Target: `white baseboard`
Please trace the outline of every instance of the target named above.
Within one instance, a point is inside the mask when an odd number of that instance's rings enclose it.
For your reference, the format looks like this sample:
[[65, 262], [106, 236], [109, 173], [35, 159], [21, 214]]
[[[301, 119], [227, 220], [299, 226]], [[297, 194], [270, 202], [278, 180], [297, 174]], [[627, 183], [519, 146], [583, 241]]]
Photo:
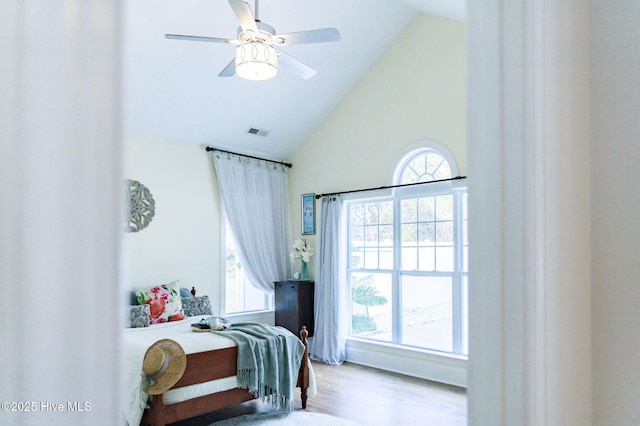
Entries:
[[395, 345], [376, 343], [355, 339], [348, 339], [346, 347], [346, 360], [350, 362], [438, 382], [466, 388], [467, 384], [467, 360], [461, 357], [445, 355], [423, 350], [405, 348]]

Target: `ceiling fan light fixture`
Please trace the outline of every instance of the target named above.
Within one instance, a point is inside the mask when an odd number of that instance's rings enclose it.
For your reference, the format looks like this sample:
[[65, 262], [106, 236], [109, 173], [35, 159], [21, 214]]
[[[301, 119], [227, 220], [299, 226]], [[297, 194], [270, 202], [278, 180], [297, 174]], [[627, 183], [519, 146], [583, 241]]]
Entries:
[[236, 74], [245, 79], [252, 80], [266, 80], [275, 77], [278, 71], [278, 53], [276, 49], [270, 45], [259, 41], [251, 41], [240, 44], [236, 47], [235, 54], [235, 70]]

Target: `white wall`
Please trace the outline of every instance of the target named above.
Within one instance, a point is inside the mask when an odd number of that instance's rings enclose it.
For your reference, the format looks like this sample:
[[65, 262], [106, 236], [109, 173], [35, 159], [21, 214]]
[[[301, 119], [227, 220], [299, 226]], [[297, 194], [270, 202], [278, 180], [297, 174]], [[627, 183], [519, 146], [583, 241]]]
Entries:
[[400, 37], [321, 125], [312, 136], [290, 159], [294, 166], [290, 172], [290, 189], [292, 232], [294, 236], [300, 233], [300, 195], [306, 193], [322, 193], [380, 186], [390, 184], [391, 172], [404, 148], [418, 141], [427, 140], [444, 144], [452, 153], [463, 176], [466, 172], [466, 85], [465, 29], [463, 23], [433, 16], [419, 15]]
[[[321, 125], [312, 136], [291, 158], [290, 189], [292, 232], [294, 236], [300, 235], [300, 195], [306, 193], [322, 193], [390, 185], [393, 168], [408, 147], [422, 140], [434, 141], [446, 146], [456, 159], [461, 176], [466, 173], [466, 71], [465, 30], [463, 23], [433, 16], [419, 15], [400, 37]], [[361, 344], [347, 349], [347, 360], [371, 364], [422, 377], [435, 378], [459, 385], [465, 385], [464, 361], [454, 360], [441, 364], [428, 366], [433, 357], [413, 353], [412, 357], [398, 363], [396, 350], [376, 350]], [[312, 260], [310, 275], [314, 276], [315, 256]], [[310, 243], [316, 247], [316, 236], [309, 236]], [[448, 370], [450, 374], [442, 374], [442, 370]]]
[[180, 280], [181, 286], [190, 288], [194, 285], [199, 295], [209, 295], [215, 313], [220, 313], [220, 206], [216, 180], [210, 156], [201, 146], [139, 135], [127, 135], [125, 178], [139, 181], [149, 188], [154, 198], [156, 207], [155, 215], [148, 227], [138, 232], [124, 234], [127, 253], [128, 272], [127, 283], [129, 288]]
[[592, 0], [590, 37], [591, 45], [591, 144], [593, 163], [591, 168], [592, 218], [592, 238], [593, 388], [593, 425], [621, 425], [640, 424], [640, 370], [638, 362], [640, 351], [640, 265], [638, 258], [640, 245], [640, 173], [638, 168], [640, 157], [640, 2], [619, 0]]

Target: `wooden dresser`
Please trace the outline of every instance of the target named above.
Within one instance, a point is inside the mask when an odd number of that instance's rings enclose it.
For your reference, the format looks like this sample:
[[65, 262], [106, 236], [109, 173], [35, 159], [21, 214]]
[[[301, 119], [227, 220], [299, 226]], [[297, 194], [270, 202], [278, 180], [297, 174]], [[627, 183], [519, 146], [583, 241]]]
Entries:
[[310, 337], [314, 335], [314, 281], [281, 281], [275, 283], [275, 326], [282, 326], [286, 328], [298, 336], [302, 326], [306, 326]]

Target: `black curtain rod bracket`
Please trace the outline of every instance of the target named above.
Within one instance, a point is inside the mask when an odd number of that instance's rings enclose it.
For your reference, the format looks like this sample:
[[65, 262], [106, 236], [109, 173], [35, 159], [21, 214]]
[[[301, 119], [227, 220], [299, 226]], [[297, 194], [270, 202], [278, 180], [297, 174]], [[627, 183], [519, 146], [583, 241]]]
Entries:
[[350, 193], [364, 192], [371, 191], [389, 189], [394, 188], [411, 186], [451, 181], [465, 179], [467, 176], [459, 176], [451, 178], [436, 180], [424, 182], [417, 182], [411, 183], [385, 186], [369, 188], [352, 190], [337, 192], [321, 194], [314, 195], [316, 199], [326, 196], [338, 195]]
[[262, 161], [269, 162], [282, 165], [291, 168], [293, 164], [285, 162], [274, 160], [267, 159], [253, 156], [245, 154], [238, 153], [217, 148], [208, 146], [204, 149], [208, 152], [214, 151], [223, 153], [233, 155], [249, 158]]

